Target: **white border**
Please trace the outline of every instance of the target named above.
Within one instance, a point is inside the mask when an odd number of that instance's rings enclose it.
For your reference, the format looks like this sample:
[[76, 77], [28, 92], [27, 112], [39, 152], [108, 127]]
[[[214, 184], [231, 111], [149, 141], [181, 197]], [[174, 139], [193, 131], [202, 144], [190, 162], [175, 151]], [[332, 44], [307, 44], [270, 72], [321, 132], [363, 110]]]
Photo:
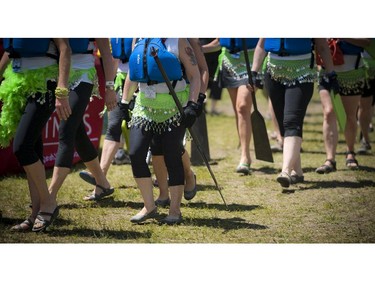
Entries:
[[321, 0], [309, 1], [302, 0], [232, 1], [214, 1], [190, 0], [186, 1], [170, 0], [152, 0], [122, 1], [118, 0], [92, 1], [79, 1], [22, 0], [2, 2], [0, 22], [1, 27], [0, 32], [0, 37], [135, 37], [139, 36], [158, 37], [250, 37], [254, 38], [263, 37], [375, 37], [375, 31], [373, 23], [373, 11], [364, 0], [358, 0], [354, 3]]

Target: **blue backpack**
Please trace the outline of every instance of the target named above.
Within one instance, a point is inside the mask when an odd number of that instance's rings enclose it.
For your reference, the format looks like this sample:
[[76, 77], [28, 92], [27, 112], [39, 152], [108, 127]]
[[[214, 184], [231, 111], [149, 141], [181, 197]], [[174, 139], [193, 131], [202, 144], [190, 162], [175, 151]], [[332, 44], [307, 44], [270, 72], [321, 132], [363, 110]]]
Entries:
[[[243, 45], [242, 38], [220, 38], [219, 41], [221, 46], [226, 48], [232, 53], [238, 52], [242, 50], [243, 50]], [[255, 48], [259, 39], [257, 38], [246, 38], [246, 46], [248, 49], [252, 49]]]
[[91, 53], [94, 51], [90, 50], [89, 49], [89, 44], [91, 40], [88, 38], [69, 38], [69, 42], [72, 52], [72, 54], [84, 54]]
[[151, 84], [165, 82], [156, 62], [151, 53], [152, 46], [158, 51], [158, 56], [170, 81], [171, 80], [180, 80], [183, 76], [181, 64], [178, 58], [172, 53], [168, 51], [164, 43], [166, 39], [158, 38], [143, 38], [136, 43], [129, 59], [129, 70], [130, 80]]
[[3, 41], [4, 50], [10, 53], [10, 58], [30, 57], [45, 56], [47, 53], [51, 39], [49, 38], [4, 38]]
[[133, 39], [131, 38], [111, 38], [111, 42], [112, 56], [117, 59], [120, 59], [123, 63], [128, 62], [132, 51], [132, 43]]
[[280, 56], [299, 55], [311, 53], [313, 49], [313, 42], [311, 38], [266, 38], [265, 40], [264, 47], [265, 51], [277, 54]]

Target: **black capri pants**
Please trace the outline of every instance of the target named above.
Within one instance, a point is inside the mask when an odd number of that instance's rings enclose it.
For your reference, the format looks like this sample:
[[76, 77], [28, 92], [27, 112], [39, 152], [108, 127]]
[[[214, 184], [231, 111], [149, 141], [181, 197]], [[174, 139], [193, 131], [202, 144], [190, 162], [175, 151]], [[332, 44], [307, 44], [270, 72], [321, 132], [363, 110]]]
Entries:
[[174, 128], [170, 131], [167, 131], [161, 134], [156, 134], [150, 131], [146, 131], [138, 127], [131, 127], [130, 132], [130, 147], [129, 154], [131, 161], [133, 176], [136, 178], [142, 178], [151, 177], [150, 170], [146, 161], [147, 154], [154, 137], [157, 143], [161, 145], [168, 173], [170, 186], [183, 185], [185, 181], [184, 178], [184, 172], [181, 153], [184, 149], [183, 144], [183, 138], [186, 130], [185, 126], [179, 126]]
[[[121, 138], [122, 130], [122, 120], [123, 122], [121, 109], [117, 105], [113, 110], [108, 113], [108, 122], [105, 139], [111, 141], [120, 142]], [[119, 93], [117, 91], [117, 102], [120, 102], [121, 98]]]
[[93, 85], [82, 81], [74, 90], [70, 91], [69, 98], [69, 102], [72, 112], [71, 116], [66, 121], [61, 119], [59, 127], [59, 144], [56, 159], [55, 166], [60, 167], [71, 168], [73, 162], [74, 152], [74, 148], [76, 149], [82, 161], [87, 162], [94, 160], [97, 156], [97, 152], [88, 135], [87, 136], [85, 125], [83, 121], [83, 117], [91, 96]]
[[218, 58], [221, 53], [221, 50], [218, 51], [204, 54], [207, 63], [209, 74], [209, 78], [208, 87], [210, 90], [210, 98], [216, 100], [220, 100], [221, 98], [222, 93], [222, 89], [219, 85], [219, 80], [215, 81], [214, 78], [216, 70], [218, 66]]
[[27, 166], [35, 163], [39, 160], [44, 164], [43, 155], [43, 142], [42, 133], [44, 128], [55, 108], [55, 100], [54, 91], [56, 87], [56, 82], [48, 81], [47, 86], [48, 92], [44, 94], [45, 102], [42, 104], [36, 101], [42, 97], [42, 93], [38, 93], [33, 97], [29, 97], [24, 111], [18, 126], [15, 137], [13, 141], [13, 151], [21, 166]]
[[269, 94], [275, 114], [280, 130], [282, 137], [297, 136], [302, 138], [304, 117], [305, 117], [308, 105], [312, 97], [314, 89], [314, 82], [302, 83], [296, 82], [296, 85], [287, 86], [272, 79], [269, 73], [265, 73], [264, 88]]

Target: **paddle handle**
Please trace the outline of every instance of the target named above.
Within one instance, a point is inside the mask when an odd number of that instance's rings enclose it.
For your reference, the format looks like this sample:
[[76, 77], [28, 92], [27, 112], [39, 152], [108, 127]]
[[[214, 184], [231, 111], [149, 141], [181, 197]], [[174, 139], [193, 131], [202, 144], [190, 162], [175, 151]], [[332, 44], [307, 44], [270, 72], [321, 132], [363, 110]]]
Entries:
[[[253, 87], [254, 90], [254, 84], [253, 84], [251, 72], [250, 65], [247, 48], [246, 41], [246, 39], [244, 38], [242, 38], [242, 42], [245, 59], [247, 72], [248, 76], [248, 80], [249, 84]], [[254, 111], [258, 111], [255, 95], [254, 91], [251, 92], [254, 107]]]

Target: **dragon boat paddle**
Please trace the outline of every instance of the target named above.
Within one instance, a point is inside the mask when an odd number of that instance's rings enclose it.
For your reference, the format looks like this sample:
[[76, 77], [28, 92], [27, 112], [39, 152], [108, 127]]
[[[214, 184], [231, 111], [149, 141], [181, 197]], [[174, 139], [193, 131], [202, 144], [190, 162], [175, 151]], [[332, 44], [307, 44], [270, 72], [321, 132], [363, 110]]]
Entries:
[[[265, 121], [262, 115], [258, 110], [254, 91], [251, 92], [254, 109], [251, 115], [251, 120], [253, 135], [255, 155], [256, 155], [256, 159], [265, 161], [273, 163], [274, 162], [272, 152], [270, 145], [266, 126]], [[254, 88], [251, 73], [246, 43], [246, 39], [243, 37], [242, 41], [248, 77], [249, 84]]]

